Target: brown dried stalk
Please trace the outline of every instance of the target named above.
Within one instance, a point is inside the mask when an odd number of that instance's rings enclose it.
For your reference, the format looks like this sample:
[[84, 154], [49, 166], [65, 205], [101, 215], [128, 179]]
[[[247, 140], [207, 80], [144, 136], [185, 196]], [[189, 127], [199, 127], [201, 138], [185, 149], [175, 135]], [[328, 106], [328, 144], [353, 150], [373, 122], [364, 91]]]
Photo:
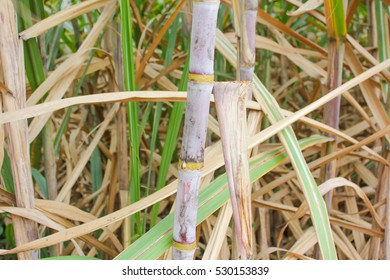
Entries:
[[[329, 43], [328, 51], [329, 49], [328, 58], [328, 75], [327, 88], [328, 92], [332, 91], [338, 87], [342, 84], [342, 65], [344, 53], [344, 43], [340, 43], [340, 42], [330, 38]], [[338, 129], [339, 125], [340, 105], [340, 95], [332, 100], [324, 106], [324, 123], [334, 128]], [[322, 178], [323, 182], [336, 176], [336, 167], [337, 161], [335, 160], [327, 164], [326, 164], [322, 170]], [[326, 144], [326, 154], [330, 154], [337, 150], [337, 142], [333, 141]], [[330, 192], [328, 198], [328, 207], [330, 207], [332, 198], [332, 192]], [[330, 137], [336, 139], [336, 135], [326, 134]]]
[[[120, 202], [120, 207], [123, 208], [128, 205], [129, 195], [129, 169], [128, 146], [127, 119], [127, 111], [126, 104], [122, 103], [116, 117], [117, 132], [118, 138], [117, 149], [118, 183]], [[120, 33], [120, 25], [118, 19], [115, 19], [111, 24], [112, 28], [108, 29], [107, 37], [108, 37], [107, 41], [108, 47], [113, 54], [114, 64], [116, 66], [115, 73], [115, 80], [114, 89], [117, 91], [123, 91], [124, 89], [123, 60], [122, 53], [118, 47], [122, 45]], [[130, 245], [130, 218], [125, 218], [122, 230], [122, 238], [125, 246]]]
[[[9, 112], [20, 109], [25, 106], [26, 95], [25, 88], [25, 80], [23, 54], [23, 43], [19, 40], [16, 25], [16, 14], [11, 0], [0, 0], [0, 59], [2, 62], [2, 69], [4, 77], [4, 84], [10, 90], [2, 95], [4, 111]], [[16, 205], [23, 208], [34, 209], [34, 191], [30, 166], [27, 121], [22, 121], [16, 121], [5, 125], [5, 130], [8, 143], [7, 149], [10, 157], [16, 198]], [[36, 222], [13, 215], [12, 219], [14, 227], [15, 241], [17, 246], [30, 242], [38, 238], [38, 232]], [[18, 259], [38, 259], [38, 251], [35, 250], [18, 253]]]
[[[342, 83], [343, 64], [345, 48], [346, 31], [345, 10], [348, 5], [348, 1], [343, 1], [336, 2], [328, 0], [324, 2], [325, 8], [325, 14], [327, 19], [328, 39], [328, 66], [327, 91], [329, 92], [339, 87]], [[324, 123], [336, 129], [339, 127], [340, 103], [341, 98], [339, 95], [324, 106]], [[336, 169], [337, 161], [335, 160], [325, 165], [321, 172], [321, 177], [323, 182], [336, 176]], [[337, 145], [336, 141], [327, 143], [325, 154], [330, 154], [335, 151], [337, 151]], [[338, 15], [339, 17], [333, 18], [332, 14], [335, 13], [335, 5], [338, 5], [338, 10], [343, 11], [344, 16]], [[332, 191], [328, 195], [327, 199], [328, 211], [331, 207], [332, 199]], [[335, 139], [336, 139], [336, 135], [327, 135]]]
[[220, 130], [226, 170], [227, 175], [233, 213], [234, 226], [239, 248], [241, 259], [249, 259], [252, 251], [252, 232], [251, 225], [252, 221], [251, 208], [251, 190], [247, 150], [248, 149], [247, 138], [246, 113], [246, 104], [247, 96], [251, 88], [251, 82], [216, 82], [214, 88], [215, 105], [216, 107]]

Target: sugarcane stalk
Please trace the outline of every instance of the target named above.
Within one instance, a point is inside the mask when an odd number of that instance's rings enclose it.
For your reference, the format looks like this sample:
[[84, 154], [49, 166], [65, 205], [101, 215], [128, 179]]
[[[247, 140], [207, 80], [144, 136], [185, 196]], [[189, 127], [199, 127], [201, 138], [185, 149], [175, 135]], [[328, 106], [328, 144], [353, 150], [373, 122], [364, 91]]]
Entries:
[[[327, 90], [329, 92], [339, 87], [342, 83], [343, 62], [344, 56], [346, 32], [346, 20], [345, 13], [348, 1], [326, 0], [328, 1], [324, 1], [325, 9], [325, 15], [327, 20], [328, 40], [328, 67]], [[324, 106], [324, 123], [334, 128], [339, 129], [340, 101], [340, 96], [333, 99]], [[323, 182], [336, 176], [336, 169], [337, 161], [333, 160], [324, 166], [322, 170], [322, 178]], [[327, 142], [325, 154], [329, 154], [337, 150], [337, 141]], [[329, 192], [327, 198], [328, 211], [331, 207], [332, 199], [332, 192]], [[326, 135], [335, 139], [336, 139], [336, 135]]]
[[[327, 90], [331, 91], [341, 85], [342, 81], [342, 60], [344, 52], [344, 44], [331, 39], [329, 42], [328, 71]], [[328, 103], [324, 107], [324, 123], [334, 128], [338, 129], [339, 125], [340, 105], [340, 96], [333, 99]], [[323, 182], [336, 176], [336, 162], [335, 160], [325, 165], [324, 176]], [[327, 144], [326, 154], [330, 154], [337, 149], [336, 141], [332, 141]], [[336, 139], [336, 136], [332, 135], [326, 135], [335, 139]]]
[[214, 86], [215, 107], [216, 107], [220, 130], [227, 177], [233, 213], [233, 217], [234, 227], [237, 239], [239, 251], [242, 259], [249, 259], [252, 253], [252, 231], [251, 224], [252, 220], [251, 213], [251, 189], [249, 173], [247, 145], [246, 104], [247, 96], [250, 92], [251, 86], [251, 82], [217, 82]]
[[[240, 75], [239, 80], [244, 81], [252, 81], [253, 77], [255, 61], [255, 48], [256, 28], [256, 24], [258, 4], [258, 0], [242, 0], [240, 8], [240, 48]], [[251, 99], [251, 92], [248, 97]]]
[[[23, 44], [18, 36], [16, 22], [16, 15], [14, 7], [11, 0], [1, 0], [0, 19], [0, 57], [4, 79], [4, 83], [8, 90], [2, 96], [4, 112], [9, 112], [18, 110], [24, 107], [26, 99], [24, 66], [23, 55]], [[30, 166], [27, 120], [17, 121], [5, 125], [5, 130], [8, 141], [8, 153], [10, 157], [14, 182], [16, 202], [16, 206], [29, 209], [34, 209], [34, 191]], [[16, 245], [19, 246], [34, 240], [38, 238], [37, 224], [30, 220], [16, 216], [12, 216]], [[18, 254], [18, 259], [39, 259], [38, 250], [22, 252]]]
[[179, 164], [179, 168], [178, 189], [176, 199], [173, 232], [173, 246], [172, 255], [173, 259], [182, 260], [189, 260], [193, 259], [196, 246], [196, 225], [197, 219], [198, 197], [200, 182], [200, 177], [204, 162], [204, 153], [210, 102], [210, 98], [213, 86], [214, 76], [214, 58], [215, 38], [218, 8], [219, 8], [219, 0], [203, 0], [199, 1], [193, 1], [193, 13], [191, 39], [188, 89], [182, 146]]

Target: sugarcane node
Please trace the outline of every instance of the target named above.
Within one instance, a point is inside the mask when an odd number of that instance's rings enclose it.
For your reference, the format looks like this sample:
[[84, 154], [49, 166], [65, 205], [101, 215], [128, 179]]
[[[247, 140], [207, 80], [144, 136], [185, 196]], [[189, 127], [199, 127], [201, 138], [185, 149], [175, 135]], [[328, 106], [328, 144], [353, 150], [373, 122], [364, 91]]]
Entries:
[[179, 160], [178, 165], [181, 170], [187, 170], [194, 171], [199, 170], [203, 168], [204, 164], [203, 162], [187, 162], [180, 159]]
[[345, 41], [346, 38], [343, 36], [339, 36], [337, 37], [329, 37], [329, 43], [335, 43], [339, 42], [341, 43], [345, 43], [346, 39]]
[[185, 244], [178, 242], [174, 240], [172, 242], [173, 249], [174, 248], [181, 251], [191, 251], [196, 249], [197, 247], [197, 246], [196, 242], [191, 243], [187, 244]]
[[214, 81], [214, 75], [208, 75], [192, 73], [189, 73], [188, 76], [188, 80], [193, 82], [204, 83], [213, 83]]
[[203, 2], [216, 3], [220, 1], [218, 0], [193, 0], [193, 2]]

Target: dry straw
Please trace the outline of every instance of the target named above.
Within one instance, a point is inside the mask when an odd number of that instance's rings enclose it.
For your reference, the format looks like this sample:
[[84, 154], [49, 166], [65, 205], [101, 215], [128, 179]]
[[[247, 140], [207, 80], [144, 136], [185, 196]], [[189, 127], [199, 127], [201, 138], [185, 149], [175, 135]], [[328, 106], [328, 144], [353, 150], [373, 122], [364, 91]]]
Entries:
[[248, 150], [246, 116], [246, 108], [245, 104], [251, 89], [251, 82], [216, 82], [213, 90], [214, 94], [221, 136], [225, 165], [228, 181], [233, 212], [234, 226], [239, 248], [241, 259], [249, 259], [252, 253], [252, 233], [251, 188], [249, 174], [248, 156], [247, 151]]
[[[3, 108], [5, 112], [10, 112], [15, 111], [24, 107], [26, 102], [25, 79], [25, 73], [23, 57], [23, 43], [18, 37], [15, 11], [11, 0], [2, 0], [0, 12], [0, 37], [1, 41], [0, 48], [0, 59], [2, 63], [2, 69], [5, 87], [9, 88], [2, 94]], [[5, 128], [5, 133], [8, 140], [8, 153], [10, 157], [16, 197], [16, 205], [23, 208], [32, 209], [35, 207], [34, 200], [34, 191], [31, 172], [28, 139], [27, 120], [20, 120], [20, 121], [9, 123]], [[15, 240], [17, 245], [22, 245], [38, 238], [38, 232], [37, 225], [33, 220], [22, 218], [17, 215], [12, 215], [15, 235]], [[38, 259], [38, 250], [20, 252], [18, 255], [19, 259]]]

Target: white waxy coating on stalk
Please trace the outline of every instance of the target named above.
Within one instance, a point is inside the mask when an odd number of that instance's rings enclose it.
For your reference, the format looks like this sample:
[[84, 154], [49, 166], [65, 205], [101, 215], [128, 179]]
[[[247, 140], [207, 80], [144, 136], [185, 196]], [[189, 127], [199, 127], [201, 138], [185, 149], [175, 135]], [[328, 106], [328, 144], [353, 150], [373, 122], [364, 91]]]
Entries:
[[243, 81], [252, 81], [254, 73], [254, 67], [247, 67], [243, 66], [245, 67], [240, 67], [240, 79]]
[[216, 17], [219, 6], [219, 0], [213, 3], [209, 2], [193, 2], [193, 17], [191, 39], [190, 57], [189, 72], [199, 74], [210, 75], [214, 75], [214, 58], [216, 30]]
[[[179, 222], [179, 226], [173, 228], [173, 239], [177, 242], [185, 244], [191, 244], [196, 241], [196, 232], [186, 228], [190, 225], [197, 225], [198, 196], [201, 173], [200, 171], [187, 171], [179, 170], [179, 178], [177, 196], [175, 209], [174, 220]], [[189, 259], [193, 259], [194, 251], [196, 250], [184, 251], [173, 250], [174, 259]]]
[[[183, 144], [181, 152], [181, 159], [185, 162], [203, 162], [205, 142], [207, 130], [209, 106], [210, 104], [210, 97], [213, 86], [211, 83], [199, 83], [189, 82], [188, 87], [188, 97], [186, 105], [186, 110], [184, 126]], [[194, 98], [190, 98], [191, 95], [195, 95]]]
[[[241, 0], [241, 8], [242, 10], [240, 18], [241, 22], [240, 32], [241, 36], [240, 45], [240, 74], [239, 79], [242, 81], [253, 81], [254, 70], [256, 51], [255, 47], [256, 37], [257, 9], [258, 9], [258, 0]], [[252, 99], [252, 92], [251, 89], [248, 95], [248, 99]]]
[[193, 14], [191, 40], [189, 73], [194, 75], [190, 76], [191, 80], [188, 85], [188, 93], [181, 154], [181, 161], [183, 165], [179, 171], [178, 193], [176, 197], [175, 214], [173, 233], [174, 246], [172, 251], [173, 259], [184, 260], [189, 260], [193, 259], [195, 250], [186, 246], [192, 247], [195, 243], [197, 219], [198, 197], [200, 182], [201, 169], [204, 159], [204, 152], [207, 129], [211, 92], [213, 87], [212, 78], [214, 74], [214, 57], [216, 25], [219, 5], [218, 1], [197, 2], [193, 1]]
[[257, 11], [255, 11], [249, 10], [245, 11], [245, 27], [246, 29], [244, 33], [245, 35], [244, 40], [248, 40], [246, 42], [248, 48], [243, 52], [243, 60], [242, 62], [248, 67], [252, 67], [255, 63], [255, 50], [256, 36], [255, 38], [256, 33], [256, 29]]

